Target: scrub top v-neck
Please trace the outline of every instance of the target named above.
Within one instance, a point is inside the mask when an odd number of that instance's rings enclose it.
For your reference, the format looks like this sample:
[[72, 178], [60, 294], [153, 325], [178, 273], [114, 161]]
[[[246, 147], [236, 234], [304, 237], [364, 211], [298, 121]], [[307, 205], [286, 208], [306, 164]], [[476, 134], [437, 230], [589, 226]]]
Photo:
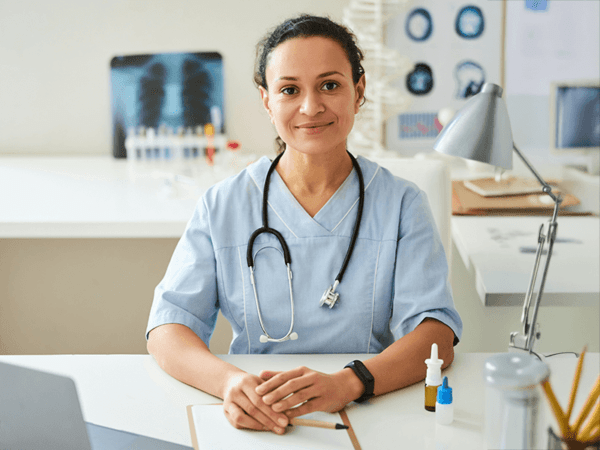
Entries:
[[[455, 332], [455, 344], [462, 334], [462, 322], [454, 307], [450, 291], [446, 258], [425, 194], [412, 183], [398, 178], [369, 160], [358, 156], [365, 183], [365, 202], [361, 226], [354, 252], [339, 288], [340, 300], [333, 309], [318, 306], [322, 293], [335, 279], [347, 250], [357, 213], [359, 190], [357, 173], [353, 170], [329, 200], [314, 217], [310, 216], [294, 197], [276, 171], [271, 176], [269, 195], [269, 225], [285, 237], [292, 259], [296, 341], [260, 343], [261, 329], [245, 256], [249, 237], [261, 224], [262, 192], [270, 161], [264, 157], [240, 173], [210, 188], [200, 200], [173, 255], [164, 278], [156, 288], [147, 331], [165, 323], [179, 323], [191, 328], [208, 346], [219, 308], [232, 326], [233, 336], [230, 353], [377, 353], [413, 329], [425, 318], [432, 317], [446, 324]], [[262, 234], [254, 243], [255, 275], [265, 328], [274, 336], [282, 336], [288, 331], [290, 322], [289, 285], [280, 245], [275, 237]]]

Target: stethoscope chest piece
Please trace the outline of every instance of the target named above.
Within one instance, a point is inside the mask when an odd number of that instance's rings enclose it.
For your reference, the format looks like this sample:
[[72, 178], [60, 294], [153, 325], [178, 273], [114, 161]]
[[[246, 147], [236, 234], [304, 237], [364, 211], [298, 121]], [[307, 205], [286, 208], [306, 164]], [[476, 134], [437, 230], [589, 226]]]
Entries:
[[336, 293], [335, 290], [338, 284], [337, 279], [333, 286], [331, 286], [326, 290], [321, 298], [319, 306], [327, 305], [330, 309], [334, 307], [336, 303], [339, 299], [339, 293]]

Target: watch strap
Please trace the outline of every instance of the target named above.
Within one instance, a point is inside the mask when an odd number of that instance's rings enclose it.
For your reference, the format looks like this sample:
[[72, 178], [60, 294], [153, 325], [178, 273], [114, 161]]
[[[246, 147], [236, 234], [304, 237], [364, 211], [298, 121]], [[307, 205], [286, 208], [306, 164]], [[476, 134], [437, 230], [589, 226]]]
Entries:
[[358, 403], [361, 403], [367, 400], [373, 396], [374, 388], [374, 377], [366, 367], [360, 360], [354, 360], [346, 365], [345, 368], [349, 368], [353, 370], [353, 371], [363, 384], [365, 388], [365, 390], [361, 396], [354, 401]]

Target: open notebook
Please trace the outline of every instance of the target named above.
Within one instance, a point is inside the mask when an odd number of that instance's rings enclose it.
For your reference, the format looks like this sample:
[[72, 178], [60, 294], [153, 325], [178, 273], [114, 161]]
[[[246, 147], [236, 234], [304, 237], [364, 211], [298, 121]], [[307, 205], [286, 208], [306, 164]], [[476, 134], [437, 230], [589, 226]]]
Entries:
[[[234, 428], [225, 417], [222, 404], [212, 404], [210, 405], [196, 405], [188, 406], [188, 415], [194, 449], [199, 450], [209, 449], [214, 450], [228, 450], [232, 449], [241, 450], [249, 449], [274, 450], [360, 450], [349, 421], [345, 415], [345, 424], [351, 427], [347, 430], [335, 430], [301, 426], [288, 427], [286, 434], [280, 435], [265, 431], [241, 430]], [[335, 413], [315, 412], [301, 417], [303, 418], [342, 423], [341, 414]]]

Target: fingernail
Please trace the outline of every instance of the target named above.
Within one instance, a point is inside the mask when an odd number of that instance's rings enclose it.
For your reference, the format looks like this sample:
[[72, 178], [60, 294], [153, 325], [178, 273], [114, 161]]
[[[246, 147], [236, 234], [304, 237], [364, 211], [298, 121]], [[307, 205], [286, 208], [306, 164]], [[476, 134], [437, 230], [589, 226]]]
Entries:
[[264, 389], [264, 387], [262, 386], [258, 386], [255, 388], [255, 392], [260, 395], [261, 394], [263, 393]]
[[275, 432], [279, 434], [283, 434], [284, 432], [285, 431], [281, 428], [276, 427], [275, 430]]
[[272, 406], [272, 409], [277, 412], [282, 410], [283, 408], [284, 407], [280, 404], [276, 404]]
[[282, 418], [280, 418], [279, 420], [278, 418], [278, 423], [282, 426], [286, 426], [288, 422], [288, 421]]

